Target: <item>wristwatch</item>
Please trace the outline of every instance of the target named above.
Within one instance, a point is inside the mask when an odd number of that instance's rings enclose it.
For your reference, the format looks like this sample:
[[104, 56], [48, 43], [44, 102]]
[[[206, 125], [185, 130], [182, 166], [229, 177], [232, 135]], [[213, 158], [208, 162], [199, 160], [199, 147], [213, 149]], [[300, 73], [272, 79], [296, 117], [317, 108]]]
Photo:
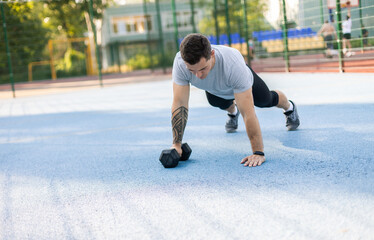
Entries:
[[260, 151], [256, 151], [252, 153], [254, 154], [252, 155], [256, 155], [265, 156], [264, 152]]

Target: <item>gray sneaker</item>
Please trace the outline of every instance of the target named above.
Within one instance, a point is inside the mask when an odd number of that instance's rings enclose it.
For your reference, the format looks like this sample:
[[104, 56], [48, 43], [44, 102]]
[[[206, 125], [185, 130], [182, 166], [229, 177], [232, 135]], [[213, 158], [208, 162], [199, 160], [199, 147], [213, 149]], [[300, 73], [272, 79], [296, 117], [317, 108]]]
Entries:
[[292, 105], [293, 103], [293, 111], [289, 111], [284, 113], [286, 118], [286, 126], [290, 132], [291, 131], [296, 130], [297, 128], [300, 124], [299, 116], [298, 115], [296, 105], [290, 100], [289, 100]]
[[238, 119], [240, 114], [239, 110], [235, 116], [230, 114], [228, 114], [228, 118], [226, 122], [225, 128], [227, 133], [231, 133], [236, 131], [238, 127]]

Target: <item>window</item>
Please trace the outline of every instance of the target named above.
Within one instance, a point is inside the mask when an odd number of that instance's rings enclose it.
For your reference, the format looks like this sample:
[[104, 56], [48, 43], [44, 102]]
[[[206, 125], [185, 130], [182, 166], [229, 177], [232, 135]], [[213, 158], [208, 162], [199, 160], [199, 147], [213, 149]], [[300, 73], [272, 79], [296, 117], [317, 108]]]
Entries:
[[149, 16], [147, 16], [147, 26], [149, 31], [153, 30], [152, 29], [152, 24], [151, 17]]
[[129, 16], [117, 17], [113, 17], [111, 22], [112, 24], [112, 32], [116, 35], [117, 35], [140, 34], [146, 32], [147, 26], [149, 31], [153, 30], [152, 29], [151, 19], [149, 15], [145, 16]]
[[[177, 11], [176, 14], [177, 24], [178, 28], [183, 29], [190, 28], [192, 27], [191, 18], [192, 16], [190, 11]], [[163, 14], [163, 23], [165, 28], [169, 30], [173, 29], [174, 27], [173, 16], [173, 12], [171, 12]]]

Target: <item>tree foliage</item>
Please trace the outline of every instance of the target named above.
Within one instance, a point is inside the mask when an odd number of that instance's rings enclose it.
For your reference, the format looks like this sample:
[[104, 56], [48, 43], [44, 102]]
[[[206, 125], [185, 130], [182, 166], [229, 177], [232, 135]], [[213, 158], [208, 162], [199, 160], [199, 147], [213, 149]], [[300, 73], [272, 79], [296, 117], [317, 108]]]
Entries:
[[[18, 66], [27, 66], [28, 63], [32, 61], [39, 61], [47, 41], [46, 35], [47, 31], [42, 25], [42, 20], [39, 15], [41, 9], [39, 3], [29, 2], [26, 3], [21, 3], [3, 4], [4, 13], [6, 21], [7, 32], [9, 48], [10, 48], [13, 68], [16, 78], [17, 76]], [[5, 45], [5, 38], [3, 24], [3, 16], [1, 16], [0, 39], [0, 76], [7, 72], [8, 72], [6, 48]]]
[[[90, 0], [62, 0], [58, 1], [52, 0], [48, 0], [44, 2], [44, 11], [43, 13], [44, 17], [48, 19], [46, 26], [50, 31], [53, 37], [64, 35], [69, 38], [78, 37], [83, 37], [90, 27], [87, 24], [87, 13], [89, 13], [89, 8]], [[93, 15], [95, 19], [101, 19], [103, 10], [111, 1], [107, 1], [104, 5], [101, 0], [93, 1]]]
[[[267, 9], [267, 5], [261, 0], [247, 0], [246, 3], [248, 28], [249, 32], [270, 29], [271, 27], [267, 22], [263, 14]], [[242, 0], [233, 0], [228, 2], [228, 7], [230, 23], [230, 27], [231, 33], [239, 33], [243, 36], [244, 29], [244, 25], [243, 20], [244, 19], [243, 2]], [[214, 13], [214, 1], [206, 1], [200, 0], [198, 3], [200, 7], [210, 10], [210, 14], [199, 23], [199, 28], [204, 34], [211, 35], [216, 35]], [[227, 31], [225, 2], [221, 0], [217, 0], [217, 16], [219, 31], [220, 34], [227, 34]]]
[[[7, 31], [14, 75], [16, 81], [26, 81], [28, 74], [28, 63], [49, 60], [50, 58], [47, 45], [49, 39], [63, 39], [87, 36], [88, 29], [91, 29], [88, 15], [90, 0], [46, 0], [44, 1], [10, 2], [6, 3], [1, 3], [3, 7], [7, 26]], [[0, 22], [0, 83], [9, 82], [8, 77], [8, 68], [3, 27], [1, 15]], [[104, 5], [101, 0], [93, 0], [93, 14], [95, 19], [100, 19], [104, 8], [113, 1], [107, 1]], [[45, 79], [50, 77], [50, 72], [47, 70]]]

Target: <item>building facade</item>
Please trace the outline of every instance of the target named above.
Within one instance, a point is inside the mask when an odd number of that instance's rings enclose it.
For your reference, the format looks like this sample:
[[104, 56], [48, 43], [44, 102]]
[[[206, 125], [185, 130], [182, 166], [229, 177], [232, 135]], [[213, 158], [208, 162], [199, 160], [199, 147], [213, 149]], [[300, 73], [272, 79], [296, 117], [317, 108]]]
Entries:
[[[113, 66], [117, 66], [125, 65], [131, 59], [135, 58], [140, 54], [152, 56], [157, 56], [161, 54], [170, 55], [174, 55], [177, 50], [174, 21], [173, 9], [171, 3], [159, 3], [159, 9], [161, 26], [159, 23], [157, 5], [154, 2], [145, 4], [130, 4], [108, 8], [105, 11], [103, 15], [102, 36], [103, 70]], [[201, 10], [192, 8], [188, 2], [178, 2], [175, 9], [178, 33], [178, 38], [182, 38], [194, 30], [193, 21], [197, 23], [203, 16]], [[159, 51], [163, 46], [165, 53]]]

